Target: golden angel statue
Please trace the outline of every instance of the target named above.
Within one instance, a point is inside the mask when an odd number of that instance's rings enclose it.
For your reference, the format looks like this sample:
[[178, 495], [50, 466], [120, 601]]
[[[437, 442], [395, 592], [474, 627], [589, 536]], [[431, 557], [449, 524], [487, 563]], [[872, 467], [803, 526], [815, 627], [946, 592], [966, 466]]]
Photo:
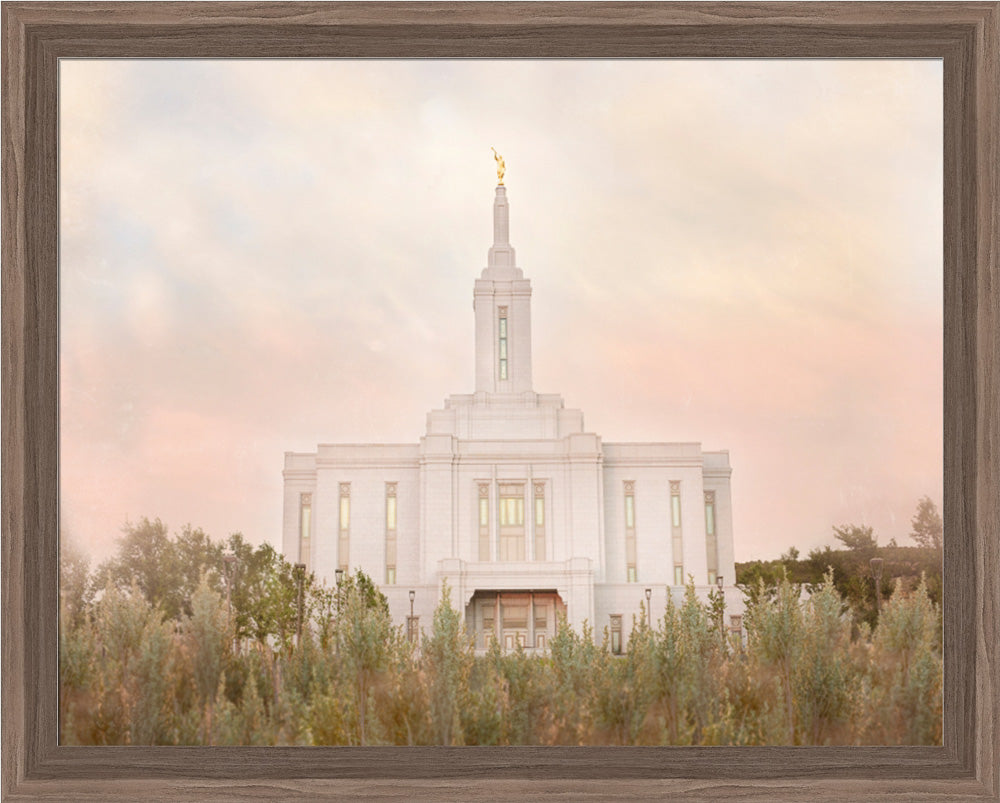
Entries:
[[497, 152], [495, 148], [491, 147], [497, 166], [498, 184], [502, 186], [505, 173], [505, 163], [503, 157], [499, 154]]

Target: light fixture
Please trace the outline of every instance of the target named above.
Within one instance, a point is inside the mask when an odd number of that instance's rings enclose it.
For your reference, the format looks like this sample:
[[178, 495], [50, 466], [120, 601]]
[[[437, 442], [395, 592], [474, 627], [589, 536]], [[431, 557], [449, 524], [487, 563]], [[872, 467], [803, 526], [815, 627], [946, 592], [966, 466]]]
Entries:
[[724, 586], [724, 578], [720, 575], [721, 576], [717, 576], [716, 581], [717, 589], [722, 590]]

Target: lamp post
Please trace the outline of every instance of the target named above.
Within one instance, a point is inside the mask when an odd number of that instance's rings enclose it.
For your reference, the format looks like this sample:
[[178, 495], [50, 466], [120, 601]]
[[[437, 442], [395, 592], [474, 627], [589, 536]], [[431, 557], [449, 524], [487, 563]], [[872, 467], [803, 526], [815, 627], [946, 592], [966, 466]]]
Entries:
[[343, 569], [339, 568], [335, 570], [336, 596], [336, 606], [338, 618], [339, 618], [340, 608], [340, 588], [344, 573]]
[[880, 589], [880, 583], [883, 571], [883, 558], [875, 557], [870, 560], [870, 565], [875, 586], [877, 619], [880, 619], [881, 600]]
[[410, 605], [410, 615], [407, 622], [407, 631], [408, 639], [411, 644], [414, 640], [414, 612], [415, 590], [411, 589], [408, 594]]
[[[237, 558], [235, 554], [229, 553], [223, 555], [223, 566], [226, 582], [227, 614], [227, 624], [232, 630], [231, 589], [235, 576], [235, 571]], [[235, 634], [234, 636], [234, 646], [235, 644]]]
[[719, 575], [716, 578], [716, 585], [720, 595], [722, 608], [720, 614], [720, 636], [725, 647], [726, 638], [725, 635], [725, 601], [724, 580], [723, 576]]
[[303, 606], [303, 590], [306, 567], [305, 563], [295, 563], [297, 590], [297, 646], [300, 645], [302, 632]]
[[344, 573], [343, 569], [339, 568], [335, 570], [336, 594], [336, 629], [335, 633], [336, 637], [335, 651], [338, 656], [339, 654], [340, 630], [340, 613], [341, 593], [340, 589], [342, 580]]
[[651, 605], [650, 605], [652, 589], [647, 587], [644, 592], [645, 594], [647, 613], [647, 618], [649, 627], [651, 628]]

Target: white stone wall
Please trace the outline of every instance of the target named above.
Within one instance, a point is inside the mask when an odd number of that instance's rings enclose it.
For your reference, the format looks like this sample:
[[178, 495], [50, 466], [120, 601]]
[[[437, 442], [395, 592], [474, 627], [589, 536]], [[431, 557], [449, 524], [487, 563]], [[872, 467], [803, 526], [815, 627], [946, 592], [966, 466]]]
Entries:
[[[316, 485], [315, 476], [315, 455], [287, 452], [285, 458], [282, 529], [281, 551], [291, 563], [300, 562], [300, 517], [301, 495], [305, 493], [315, 494]], [[315, 522], [311, 529], [315, 532]]]
[[338, 565], [340, 498], [340, 483], [350, 483], [350, 529], [348, 560], [350, 570], [361, 569], [379, 583], [385, 582], [385, 540], [386, 534], [385, 503], [387, 482], [397, 482], [397, 582], [416, 582], [419, 578], [415, 556], [420, 544], [419, 497], [420, 470], [417, 445], [321, 445], [315, 455], [286, 454], [283, 550], [288, 560], [298, 561], [299, 495], [304, 490], [312, 491], [312, 551], [310, 567], [321, 579], [332, 585]]
[[[426, 436], [420, 445], [320, 446], [317, 455], [286, 454], [283, 549], [290, 560], [298, 560], [299, 493], [313, 493], [313, 539], [311, 567], [331, 585], [338, 562], [340, 483], [351, 485], [350, 570], [363, 569], [388, 595], [394, 618], [402, 625], [409, 612], [408, 590], [416, 590], [415, 612], [427, 623], [437, 602], [441, 581], [447, 576], [455, 591], [469, 598], [476, 589], [558, 589], [574, 626], [590, 621], [599, 636], [612, 614], [622, 614], [624, 638], [648, 586], [652, 591], [653, 620], [661, 616], [668, 588], [680, 604], [684, 589], [674, 585], [669, 482], [680, 481], [685, 580], [693, 575], [700, 598], [708, 597], [704, 502], [704, 490], [715, 491], [720, 574], [725, 578], [732, 613], [742, 613], [733, 584], [734, 576], [730, 471], [726, 452], [702, 453], [699, 444], [604, 444], [595, 436], [582, 433], [573, 437], [540, 441], [461, 441], [449, 435]], [[526, 562], [503, 564], [498, 558], [498, 483], [505, 481], [524, 482]], [[385, 585], [385, 483], [397, 482], [397, 583], [393, 588]], [[634, 482], [638, 581], [626, 583], [624, 481]], [[479, 562], [478, 483], [490, 483], [491, 560]], [[543, 560], [534, 555], [533, 482], [545, 485], [547, 550]]]
[[731, 486], [730, 481], [732, 470], [729, 464], [729, 455], [727, 451], [705, 453], [704, 484], [706, 491], [715, 491], [719, 557], [719, 571], [728, 586], [735, 582], [735, 567]]
[[604, 449], [605, 530], [607, 534], [606, 575], [608, 582], [623, 584], [626, 580], [624, 485], [626, 481], [634, 481], [637, 554], [637, 583], [674, 585], [674, 563], [670, 503], [670, 481], [680, 482], [682, 547], [685, 579], [692, 574], [696, 584], [707, 584], [707, 553], [705, 543], [705, 526], [701, 445], [694, 443], [608, 444]]

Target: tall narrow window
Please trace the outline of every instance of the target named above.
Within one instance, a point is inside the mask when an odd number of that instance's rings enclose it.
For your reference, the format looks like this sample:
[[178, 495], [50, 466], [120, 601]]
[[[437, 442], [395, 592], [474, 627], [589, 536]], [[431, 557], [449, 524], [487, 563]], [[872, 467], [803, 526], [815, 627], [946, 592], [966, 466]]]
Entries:
[[496, 617], [497, 603], [496, 599], [491, 599], [480, 602], [480, 609], [482, 621], [482, 629], [481, 627], [482, 641], [481, 646], [484, 648], [489, 648], [492, 642], [496, 637]]
[[626, 559], [626, 572], [627, 582], [637, 582], [636, 549], [635, 510], [634, 481], [625, 481], [624, 485], [625, 499], [625, 537]]
[[544, 493], [545, 485], [537, 482], [534, 486], [534, 558], [537, 562], [546, 560], [545, 517], [545, 498]]
[[499, 335], [499, 378], [502, 380], [508, 380], [508, 326], [507, 307], [502, 305], [499, 309], [498, 331]]
[[300, 555], [299, 560], [307, 566], [307, 571], [310, 566], [311, 550], [311, 519], [312, 497], [312, 493], [302, 493], [300, 496], [300, 509], [299, 513], [300, 535]]
[[680, 481], [670, 481], [670, 489], [672, 546], [674, 570], [674, 585], [683, 585], [683, 545], [681, 521]]
[[610, 617], [610, 644], [612, 654], [618, 655], [622, 654], [622, 615], [613, 613]]
[[547, 646], [549, 631], [549, 607], [544, 604], [534, 603], [534, 646], [543, 650]]
[[350, 521], [350, 483], [339, 483], [339, 526], [338, 549], [338, 567], [346, 572], [349, 570], [349, 543]]
[[489, 498], [490, 484], [481, 482], [478, 487], [478, 521], [479, 543], [479, 561], [490, 561], [490, 502]]
[[506, 484], [500, 486], [500, 497], [499, 502], [500, 508], [499, 535], [500, 561], [525, 561], [524, 493], [524, 484]]
[[385, 508], [386, 512], [386, 583], [392, 585], [396, 583], [397, 546], [397, 482], [386, 482]]
[[705, 508], [705, 522], [708, 580], [709, 585], [714, 585], [718, 572], [717, 527], [716, 516], [715, 495], [713, 491], [704, 492]]

